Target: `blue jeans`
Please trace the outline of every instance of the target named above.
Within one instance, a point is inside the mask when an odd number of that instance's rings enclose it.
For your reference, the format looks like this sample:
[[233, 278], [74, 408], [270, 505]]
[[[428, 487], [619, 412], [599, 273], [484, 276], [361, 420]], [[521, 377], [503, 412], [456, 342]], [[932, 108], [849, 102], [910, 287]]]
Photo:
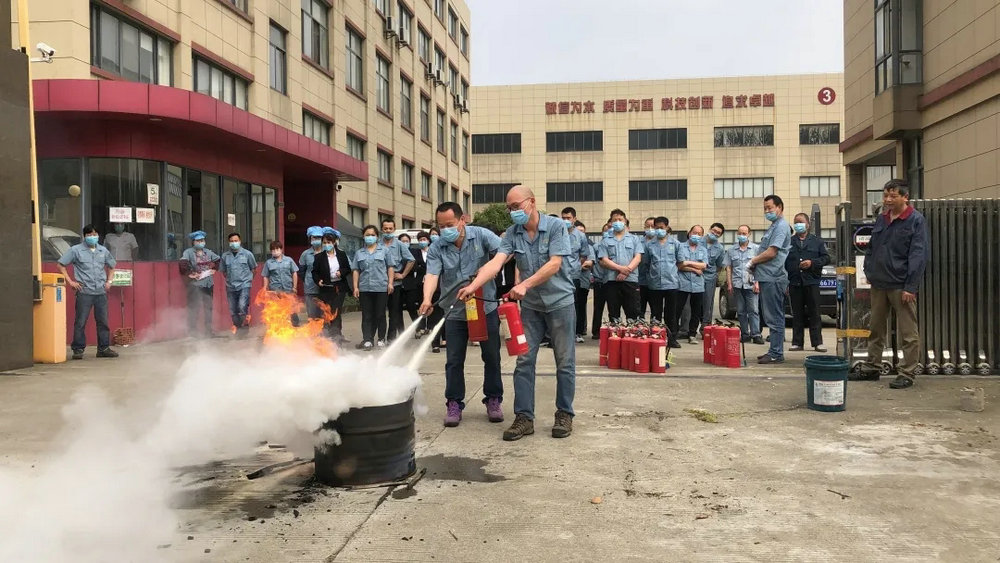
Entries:
[[557, 371], [556, 409], [575, 415], [572, 407], [575, 391], [575, 306], [571, 304], [558, 310], [547, 313], [521, 307], [521, 318], [529, 347], [528, 353], [517, 358], [513, 376], [515, 393], [514, 402], [515, 415], [523, 415], [534, 421], [536, 361], [540, 343], [548, 332], [555, 358]]
[[702, 322], [703, 327], [713, 324], [715, 300], [718, 290], [716, 286], [717, 280], [717, 274], [710, 277], [705, 276], [704, 283], [705, 291], [702, 300], [703, 311]]
[[783, 359], [783, 346], [785, 334], [785, 325], [784, 302], [785, 294], [788, 284], [787, 280], [772, 282], [759, 281], [760, 293], [760, 306], [767, 325], [770, 330], [769, 338], [770, 344], [768, 355], [776, 359]]
[[108, 349], [110, 345], [110, 330], [108, 324], [108, 302], [106, 294], [98, 295], [88, 295], [77, 292], [75, 304], [74, 335], [71, 345], [73, 351], [83, 351], [86, 347], [86, 339], [85, 328], [91, 309], [93, 309], [98, 341], [98, 350]]
[[230, 312], [233, 324], [238, 329], [243, 328], [248, 312], [250, 288], [241, 289], [235, 290], [227, 288], [227, 295]]
[[[463, 410], [465, 406], [464, 400], [466, 392], [464, 367], [468, 346], [468, 326], [466, 321], [448, 319], [445, 324], [447, 333], [446, 354], [446, 384], [445, 395], [447, 401], [457, 401]], [[486, 316], [489, 340], [480, 343], [481, 356], [484, 364], [483, 402], [490, 398], [499, 398], [502, 402], [503, 390], [500, 368], [500, 351], [499, 314], [495, 310]]]
[[760, 323], [760, 319], [758, 311], [758, 295], [751, 289], [733, 288], [733, 293], [735, 300], [736, 308], [742, 335], [755, 338], [761, 336]]

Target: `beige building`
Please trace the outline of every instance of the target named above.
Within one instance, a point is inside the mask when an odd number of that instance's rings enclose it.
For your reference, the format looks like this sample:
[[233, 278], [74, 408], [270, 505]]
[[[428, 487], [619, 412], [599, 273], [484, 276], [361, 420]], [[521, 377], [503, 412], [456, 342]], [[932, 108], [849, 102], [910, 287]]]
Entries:
[[844, 4], [845, 46], [845, 133], [841, 146], [848, 177], [848, 197], [853, 201], [864, 201], [866, 205], [854, 207], [857, 215], [871, 214], [872, 204], [880, 202], [882, 185], [893, 176], [908, 179], [916, 197], [1000, 198], [1000, 0], [949, 2], [910, 0], [846, 0]]
[[842, 74], [815, 74], [791, 76], [707, 78], [702, 79], [475, 87], [472, 94], [473, 144], [473, 209], [502, 200], [509, 185], [521, 183], [534, 188], [540, 207], [551, 214], [572, 205], [590, 232], [598, 232], [613, 208], [620, 207], [628, 213], [633, 230], [641, 230], [645, 216], [666, 215], [675, 231], [685, 231], [693, 224], [725, 223], [727, 242], [733, 239], [737, 225], [744, 223], [761, 232], [767, 227], [762, 210], [762, 197], [772, 193], [783, 197], [787, 213], [808, 212], [814, 203], [819, 204], [831, 230], [834, 206], [843, 199], [843, 169], [838, 146], [843, 118]]

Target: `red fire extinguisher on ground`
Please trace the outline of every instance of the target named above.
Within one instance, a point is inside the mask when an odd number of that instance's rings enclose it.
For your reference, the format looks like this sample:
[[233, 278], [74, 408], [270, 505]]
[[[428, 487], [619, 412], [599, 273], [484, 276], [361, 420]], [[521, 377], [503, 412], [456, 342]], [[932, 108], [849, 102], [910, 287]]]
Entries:
[[600, 327], [599, 362], [599, 366], [607, 366], [608, 362], [608, 342], [611, 330], [607, 325]]
[[650, 359], [651, 361], [650, 349], [651, 339], [640, 336], [633, 344], [633, 349], [635, 358], [633, 371], [640, 373], [650, 373]]
[[661, 337], [651, 339], [650, 344], [650, 372], [662, 374], [666, 372], [666, 341]]
[[621, 342], [620, 367], [622, 369], [633, 371], [634, 369], [634, 358], [632, 349], [634, 340], [631, 334], [626, 333], [623, 337]]
[[703, 334], [703, 363], [709, 364], [713, 364], [712, 356], [713, 352], [711, 347], [712, 345], [712, 334], [717, 327], [714, 325], [709, 325], [704, 327]]
[[741, 333], [739, 328], [735, 327], [730, 327], [725, 330], [725, 356], [726, 360], [725, 365], [730, 368], [738, 368], [742, 366], [740, 351], [740, 341]]
[[726, 331], [725, 327], [720, 326], [716, 326], [712, 333], [711, 343], [712, 355], [712, 364], [718, 366], [725, 366], [725, 337]]
[[608, 367], [611, 369], [621, 369], [621, 352], [622, 340], [616, 331], [615, 332], [611, 332], [608, 341]]
[[520, 315], [518, 303], [507, 300], [500, 304], [497, 310], [499, 315], [501, 336], [505, 342], [508, 354], [512, 356], [519, 356], [528, 352], [529, 348]]
[[475, 297], [470, 299], [465, 302], [465, 307], [468, 332], [468, 340], [474, 342], [484, 342], [488, 340], [489, 336], [484, 304], [483, 299], [483, 290], [481, 286], [475, 293]]

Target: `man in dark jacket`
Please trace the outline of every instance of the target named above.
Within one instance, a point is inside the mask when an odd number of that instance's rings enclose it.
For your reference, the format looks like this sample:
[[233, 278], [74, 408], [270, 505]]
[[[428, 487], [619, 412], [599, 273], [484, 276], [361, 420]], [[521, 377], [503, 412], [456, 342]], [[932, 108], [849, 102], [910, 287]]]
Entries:
[[924, 216], [909, 205], [909, 186], [904, 180], [893, 179], [885, 185], [883, 193], [883, 212], [877, 217], [870, 244], [870, 252], [864, 262], [864, 272], [871, 286], [871, 332], [868, 343], [868, 357], [870, 362], [879, 363], [886, 343], [887, 321], [891, 309], [896, 314], [896, 328], [903, 355], [903, 363], [898, 366], [899, 375], [890, 384], [890, 388], [899, 389], [911, 387], [920, 351], [916, 303], [918, 290], [929, 258], [928, 234]]
[[805, 325], [809, 326], [811, 347], [817, 352], [824, 353], [828, 351], [823, 346], [821, 317], [819, 309], [820, 293], [819, 286], [823, 267], [829, 263], [829, 256], [824, 242], [814, 234], [809, 233], [809, 216], [803, 213], [795, 215], [793, 226], [794, 233], [785, 265], [789, 280], [788, 288], [793, 320], [792, 345], [788, 351], [802, 351], [804, 347], [804, 339]]

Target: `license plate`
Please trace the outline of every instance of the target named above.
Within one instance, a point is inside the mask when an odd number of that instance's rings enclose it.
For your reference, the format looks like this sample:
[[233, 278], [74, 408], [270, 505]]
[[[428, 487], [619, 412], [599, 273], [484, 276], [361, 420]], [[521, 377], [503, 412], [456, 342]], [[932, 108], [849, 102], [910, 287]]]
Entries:
[[822, 278], [820, 281], [820, 287], [825, 288], [837, 288], [837, 280], [834, 278]]

